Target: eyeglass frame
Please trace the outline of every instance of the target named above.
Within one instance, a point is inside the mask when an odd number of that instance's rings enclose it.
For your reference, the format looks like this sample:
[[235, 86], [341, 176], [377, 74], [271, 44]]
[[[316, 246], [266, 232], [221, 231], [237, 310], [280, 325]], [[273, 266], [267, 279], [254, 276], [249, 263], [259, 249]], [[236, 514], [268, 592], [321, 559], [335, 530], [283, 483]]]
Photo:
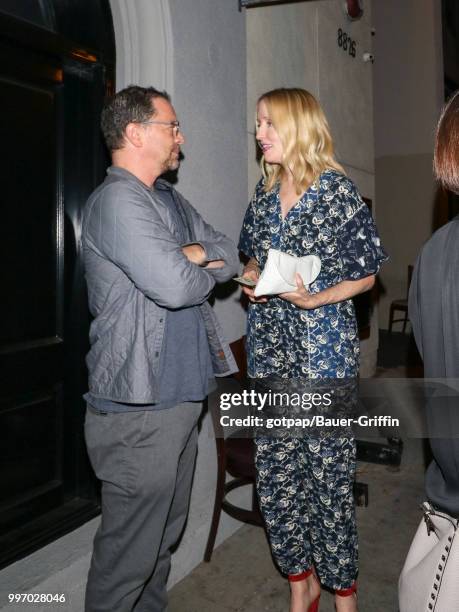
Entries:
[[173, 132], [174, 137], [177, 137], [180, 132], [180, 122], [177, 120], [170, 121], [152, 120], [148, 120], [139, 122], [141, 124], [152, 124], [165, 125], [171, 127]]

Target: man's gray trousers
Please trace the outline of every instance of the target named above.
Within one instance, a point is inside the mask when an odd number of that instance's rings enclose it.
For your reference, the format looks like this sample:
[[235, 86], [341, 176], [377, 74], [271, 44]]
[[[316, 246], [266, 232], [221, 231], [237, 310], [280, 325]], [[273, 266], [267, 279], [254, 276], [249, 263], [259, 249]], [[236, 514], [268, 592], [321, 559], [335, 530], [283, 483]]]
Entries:
[[169, 409], [133, 412], [105, 413], [96, 411], [88, 405], [85, 426], [86, 442], [91, 463], [97, 476], [102, 481], [102, 519], [94, 541], [94, 548], [86, 591], [85, 612], [164, 612], [167, 608], [166, 582], [170, 566], [170, 549], [177, 541], [183, 529], [187, 515], [197, 447], [197, 423], [202, 407], [200, 403], [184, 403]]

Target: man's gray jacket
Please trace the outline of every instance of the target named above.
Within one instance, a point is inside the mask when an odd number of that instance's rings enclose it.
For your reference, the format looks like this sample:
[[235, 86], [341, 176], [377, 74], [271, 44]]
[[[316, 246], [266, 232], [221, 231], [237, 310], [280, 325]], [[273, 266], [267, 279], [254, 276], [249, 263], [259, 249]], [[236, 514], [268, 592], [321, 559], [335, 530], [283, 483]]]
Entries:
[[121, 168], [111, 167], [105, 180], [91, 195], [85, 207], [82, 234], [83, 251], [90, 310], [94, 318], [90, 330], [91, 347], [87, 357], [89, 376], [89, 391], [93, 396], [124, 403], [157, 403], [160, 399], [157, 375], [167, 313], [167, 309], [178, 309], [199, 305], [207, 331], [214, 372], [219, 377], [238, 371], [235, 362], [212, 309], [207, 300], [216, 282], [225, 282], [236, 273], [239, 265], [237, 250], [233, 242], [223, 234], [214, 230], [178, 192], [173, 190], [174, 200], [190, 234], [190, 242], [198, 242], [205, 249], [208, 260], [223, 259], [226, 265], [221, 269], [207, 270], [189, 261], [182, 251], [173, 219], [168, 208], [151, 189], [129, 172]]

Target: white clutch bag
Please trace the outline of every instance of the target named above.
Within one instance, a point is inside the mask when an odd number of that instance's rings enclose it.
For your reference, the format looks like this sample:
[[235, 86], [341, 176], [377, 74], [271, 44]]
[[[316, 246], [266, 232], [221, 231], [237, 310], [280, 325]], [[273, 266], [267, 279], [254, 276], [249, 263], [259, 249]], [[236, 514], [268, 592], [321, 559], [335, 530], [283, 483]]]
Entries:
[[304, 285], [307, 286], [313, 282], [320, 273], [321, 263], [319, 257], [312, 255], [301, 257], [295, 257], [274, 249], [270, 249], [265, 266], [260, 276], [254, 292], [255, 297], [266, 295], [276, 295], [281, 293], [294, 291], [297, 287], [295, 279], [296, 272], [300, 274], [303, 280]]

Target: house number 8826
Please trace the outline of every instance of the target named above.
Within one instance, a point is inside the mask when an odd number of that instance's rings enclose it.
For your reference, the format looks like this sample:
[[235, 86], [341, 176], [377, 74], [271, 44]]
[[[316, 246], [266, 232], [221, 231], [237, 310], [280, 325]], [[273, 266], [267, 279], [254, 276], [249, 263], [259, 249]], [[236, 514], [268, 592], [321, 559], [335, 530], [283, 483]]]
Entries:
[[338, 45], [343, 51], [348, 52], [351, 57], [356, 57], [356, 41], [352, 39], [349, 35], [340, 28], [338, 30], [337, 39]]

